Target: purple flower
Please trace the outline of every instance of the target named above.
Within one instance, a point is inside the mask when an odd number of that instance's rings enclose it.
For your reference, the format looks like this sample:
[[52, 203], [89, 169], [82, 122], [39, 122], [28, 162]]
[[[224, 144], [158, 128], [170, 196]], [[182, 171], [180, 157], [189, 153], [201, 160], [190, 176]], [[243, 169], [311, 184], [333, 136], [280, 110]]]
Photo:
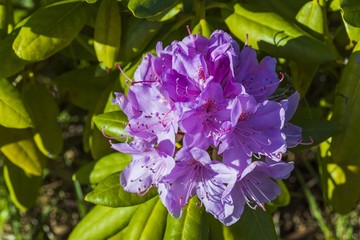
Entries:
[[187, 204], [189, 199], [196, 195], [204, 205], [206, 210], [212, 214], [221, 221], [232, 214], [233, 206], [223, 200], [222, 196], [227, 184], [234, 184], [236, 179], [236, 171], [219, 162], [211, 160], [207, 152], [198, 148], [190, 148], [192, 149], [183, 148], [177, 153], [175, 166], [169, 174], [162, 179], [162, 183], [159, 187], [160, 195], [162, 201], [169, 211], [174, 217], [181, 217], [182, 208]]
[[157, 186], [164, 176], [169, 173], [175, 164], [174, 159], [165, 152], [160, 150], [162, 149], [153, 147], [147, 143], [141, 140], [135, 140], [129, 144], [126, 143], [112, 144], [112, 148], [118, 151], [125, 153], [132, 154], [132, 160], [130, 164], [122, 171], [120, 178], [120, 183], [123, 187], [125, 191], [141, 194], [145, 194], [150, 188]]
[[281, 192], [280, 186], [273, 180], [279, 180], [288, 178], [294, 167], [293, 163], [277, 162], [271, 160], [268, 162], [257, 161], [251, 162], [251, 159], [241, 161], [239, 165], [233, 166], [238, 169], [238, 175], [237, 180], [233, 187], [227, 189], [231, 190], [223, 193], [225, 198], [231, 199], [234, 205], [233, 214], [229, 216], [226, 220], [227, 225], [231, 225], [240, 218], [244, 208], [245, 203], [251, 208], [261, 207], [265, 211], [264, 203], [274, 200]]
[[209, 39], [202, 36], [190, 34], [181, 41], [174, 41], [169, 46], [163, 47], [161, 42], [156, 45], [156, 55], [148, 54], [144, 57], [134, 75], [134, 81], [130, 81], [128, 94], [117, 93], [114, 102], [119, 105], [128, 118], [128, 123], [125, 129], [129, 136], [127, 143], [111, 144], [115, 150], [132, 155], [132, 161], [121, 174], [120, 181], [125, 190], [143, 195], [152, 187], [157, 187], [161, 200], [173, 217], [180, 217], [184, 207], [192, 197], [198, 197], [205, 209], [225, 225], [231, 225], [240, 219], [245, 203], [254, 208], [272, 200], [280, 193], [280, 188], [274, 181], [288, 177], [293, 168], [293, 164], [281, 161], [282, 153], [286, 152], [287, 148], [296, 146], [301, 140], [301, 128], [289, 123], [298, 105], [299, 97], [297, 93], [282, 101], [270, 100], [280, 81], [275, 71], [276, 59], [266, 56], [258, 63], [255, 50], [248, 46], [241, 49], [230, 35], [220, 30], [215, 30]]

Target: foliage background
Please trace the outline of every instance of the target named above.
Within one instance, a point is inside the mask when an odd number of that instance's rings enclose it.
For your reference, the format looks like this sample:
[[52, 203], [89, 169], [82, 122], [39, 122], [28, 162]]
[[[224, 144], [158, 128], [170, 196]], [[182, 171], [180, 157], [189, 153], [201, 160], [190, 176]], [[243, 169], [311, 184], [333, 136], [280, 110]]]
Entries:
[[[0, 178], [0, 222], [4, 239], [76, 239], [80, 236], [87, 239], [164, 239], [247, 239], [281, 238], [292, 239], [359, 239], [358, 201], [360, 194], [359, 149], [357, 145], [360, 133], [359, 84], [360, 64], [360, 3], [355, 0], [315, 0], [311, 1], [261, 0], [218, 1], [192, 0], [147, 1], [133, 0], [54, 1], [50, 0], [0, 0], [0, 161], [2, 174]], [[302, 101], [293, 121], [304, 129], [304, 144], [283, 157], [296, 162], [296, 169], [290, 179], [280, 183], [284, 192], [272, 203], [267, 205], [267, 212], [247, 209], [240, 221], [232, 227], [224, 227], [213, 220], [192, 200], [182, 219], [172, 219], [152, 192], [142, 198], [122, 192], [118, 180], [118, 174], [130, 160], [129, 156], [113, 152], [100, 130], [109, 136], [120, 136], [127, 119], [111, 101], [113, 91], [126, 91], [126, 78], [114, 65], [119, 63], [127, 76], [131, 78], [144, 53], [153, 52], [157, 42], [162, 41], [164, 46], [187, 35], [186, 24], [194, 31], [208, 37], [213, 29], [223, 29], [231, 33], [242, 46], [245, 42], [258, 50], [259, 56], [272, 55], [278, 59], [278, 71], [284, 73], [286, 77], [282, 84], [283, 92], [292, 87], [301, 93]]]

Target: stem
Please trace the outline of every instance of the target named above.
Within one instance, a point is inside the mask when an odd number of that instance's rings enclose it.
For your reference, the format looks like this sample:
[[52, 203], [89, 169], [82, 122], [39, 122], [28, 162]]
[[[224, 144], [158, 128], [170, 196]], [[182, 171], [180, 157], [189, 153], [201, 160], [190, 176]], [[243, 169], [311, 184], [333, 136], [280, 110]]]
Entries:
[[11, 0], [0, 0], [0, 40], [6, 37], [10, 29], [11, 31], [13, 27], [13, 26], [12, 7]]

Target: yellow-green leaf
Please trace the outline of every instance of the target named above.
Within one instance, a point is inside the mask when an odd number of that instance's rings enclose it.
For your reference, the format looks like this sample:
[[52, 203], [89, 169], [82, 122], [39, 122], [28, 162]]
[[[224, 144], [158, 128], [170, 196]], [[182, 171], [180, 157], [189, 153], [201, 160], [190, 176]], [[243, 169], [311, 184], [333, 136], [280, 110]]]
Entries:
[[41, 177], [37, 176], [32, 176], [28, 174], [21, 169], [10, 162], [6, 160], [4, 167], [4, 176], [5, 182], [10, 194], [10, 197], [15, 206], [22, 211], [29, 209], [35, 202], [37, 198], [39, 191], [40, 187]]
[[13, 48], [17, 56], [28, 61], [39, 61], [44, 60], [55, 53], [64, 48], [73, 40], [83, 27], [87, 19], [89, 13], [90, 5], [84, 2], [62, 1], [47, 6], [36, 11], [21, 28], [21, 29], [13, 44]]
[[8, 80], [0, 78], [0, 125], [11, 128], [24, 128], [33, 127], [33, 123], [27, 110], [24, 105], [23, 101], [18, 91]]
[[116, 0], [102, 0], [97, 14], [96, 21], [94, 37], [94, 46], [95, 50], [98, 60], [104, 64], [106, 68], [111, 69], [113, 68], [120, 48], [121, 30], [121, 21], [119, 5]]

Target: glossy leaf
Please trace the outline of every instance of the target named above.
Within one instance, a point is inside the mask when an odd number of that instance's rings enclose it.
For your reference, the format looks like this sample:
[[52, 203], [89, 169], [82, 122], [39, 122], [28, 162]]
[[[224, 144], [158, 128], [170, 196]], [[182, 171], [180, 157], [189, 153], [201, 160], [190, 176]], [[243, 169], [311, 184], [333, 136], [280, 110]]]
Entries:
[[129, 0], [128, 7], [135, 17], [144, 18], [155, 16], [159, 14], [169, 8], [177, 2], [177, 0]]
[[96, 21], [94, 37], [94, 46], [97, 57], [99, 61], [104, 64], [107, 69], [112, 69], [117, 58], [118, 53], [120, 48], [121, 32], [121, 22], [120, 11], [118, 3], [116, 0], [102, 0], [97, 14]]
[[44, 85], [34, 82], [26, 86], [24, 93], [24, 98], [28, 105], [31, 110], [34, 121], [35, 127], [35, 132], [34, 139], [40, 151], [46, 156], [50, 158], [54, 158], [59, 155], [61, 151], [63, 146], [63, 142], [62, 131], [57, 121], [57, 117], [59, 114], [59, 110], [57, 104], [48, 89]]
[[148, 21], [144, 19], [138, 19], [130, 19], [125, 22], [124, 31], [122, 32], [121, 47], [119, 55], [119, 60], [124, 61], [129, 61], [142, 54], [144, 50], [149, 43], [154, 37], [163, 25], [163, 22], [158, 22]]
[[24, 211], [28, 209], [33, 206], [36, 200], [40, 189], [41, 177], [37, 176], [32, 176], [28, 174], [21, 169], [10, 162], [6, 160], [4, 167], [4, 177], [6, 185], [9, 191], [11, 200], [19, 210]]
[[334, 53], [324, 44], [320, 41], [310, 36], [292, 23], [273, 12], [260, 11], [262, 10], [249, 5], [241, 4], [235, 4], [234, 8], [235, 12], [225, 19], [225, 21], [231, 32], [237, 37], [244, 42], [247, 41], [253, 48], [262, 50], [274, 56], [288, 58], [299, 62], [308, 63], [323, 63], [335, 59]]
[[309, 1], [302, 7], [296, 16], [296, 20], [301, 24], [317, 33], [322, 34], [324, 31], [324, 18], [322, 8], [319, 4], [318, 1]]
[[360, 168], [360, 150], [358, 146], [358, 137], [360, 133], [360, 108], [359, 104], [360, 98], [360, 83], [359, 79], [360, 73], [359, 63], [360, 53], [360, 44], [358, 43], [354, 49], [344, 70], [337, 90], [334, 107], [334, 112], [332, 120], [343, 126], [343, 130], [337, 135], [333, 137], [330, 150], [332, 155], [334, 165], [330, 166], [329, 173], [333, 180], [333, 189], [329, 189], [330, 193], [330, 200], [336, 210], [341, 213], [345, 213], [349, 212], [358, 200], [360, 196], [360, 188], [354, 183], [360, 181], [359, 166]]
[[101, 206], [95, 206], [77, 225], [70, 235], [69, 240], [87, 239], [88, 240], [102, 239], [106, 239], [110, 237], [125, 228], [128, 224], [131, 218], [138, 208], [138, 206], [127, 207], [123, 208], [113, 208]]
[[245, 206], [244, 211], [239, 221], [232, 225], [228, 227], [224, 226], [224, 236], [226, 240], [234, 240], [241, 239], [248, 240], [259, 239], [276, 240], [278, 239], [275, 230], [273, 222], [271, 216], [260, 208], [258, 208], [255, 210], [251, 209], [247, 206]]
[[87, 19], [90, 7], [87, 3], [82, 2], [62, 1], [47, 6], [36, 11], [27, 21], [20, 31], [13, 44], [13, 48], [17, 56], [22, 59], [29, 61], [40, 61], [45, 59], [64, 48], [73, 40], [83, 27]]
[[127, 228], [126, 233], [124, 236], [124, 239], [143, 239], [162, 240], [164, 234], [167, 216], [167, 210], [161, 202], [159, 198], [156, 197], [140, 205], [139, 207], [133, 216]]
[[203, 207], [199, 207], [200, 201], [195, 197], [189, 201], [187, 206], [183, 210], [181, 218], [175, 218], [168, 214], [165, 234], [164, 239], [167, 240], [203, 240], [201, 239], [208, 240], [208, 227], [205, 216], [205, 211]]
[[120, 173], [119, 172], [110, 175], [98, 184], [93, 191], [87, 194], [85, 200], [92, 203], [105, 206], [114, 207], [124, 207], [136, 205], [145, 202], [150, 199], [157, 195], [157, 189], [154, 188], [147, 192], [144, 196], [140, 196], [135, 193], [129, 193], [123, 190], [122, 186], [120, 184]]
[[103, 131], [107, 136], [114, 137], [122, 137], [127, 135], [127, 134], [124, 130], [125, 127], [128, 122], [127, 116], [121, 111], [116, 111], [114, 112], [110, 112], [94, 116], [93, 119], [95, 123], [99, 130]]
[[33, 127], [33, 123], [27, 110], [24, 105], [23, 100], [20, 95], [18, 91], [8, 80], [0, 78], [0, 110], [1, 116], [0, 121], [0, 125], [11, 128], [24, 128]]
[[130, 163], [131, 156], [120, 152], [116, 152], [105, 156], [96, 161], [90, 162], [84, 165], [74, 174], [73, 179], [77, 180], [81, 183], [86, 184], [90, 183], [91, 184], [96, 184], [102, 181], [108, 176], [113, 173], [121, 171]]
[[4, 128], [0, 126], [0, 134], [1, 138], [5, 138], [0, 141], [1, 145], [1, 150], [4, 155], [14, 164], [24, 170], [26, 173], [37, 176], [41, 176], [43, 168], [45, 164], [46, 160], [37, 147], [33, 139], [31, 131], [28, 129], [20, 131], [15, 129]]
[[170, 19], [175, 17], [177, 15], [183, 11], [183, 3], [178, 3], [173, 7], [153, 17], [146, 18], [148, 19], [146, 20], [155, 21], [166, 21]]
[[360, 27], [360, 5], [359, 1], [355, 0], [341, 0], [340, 2], [340, 6], [343, 13], [344, 20], [351, 25], [355, 27]]

